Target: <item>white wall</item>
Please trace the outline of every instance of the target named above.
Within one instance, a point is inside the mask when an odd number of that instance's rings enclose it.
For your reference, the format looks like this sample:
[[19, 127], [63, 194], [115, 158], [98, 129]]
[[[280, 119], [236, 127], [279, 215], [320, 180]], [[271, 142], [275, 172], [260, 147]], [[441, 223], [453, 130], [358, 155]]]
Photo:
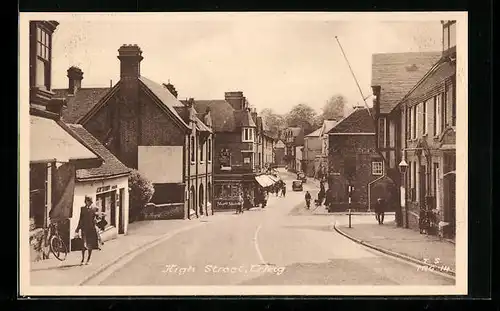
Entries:
[[138, 171], [153, 183], [179, 183], [183, 182], [183, 146], [138, 146]]
[[[86, 195], [91, 196], [95, 203], [97, 192], [97, 188], [107, 186], [112, 186], [116, 185], [116, 195], [119, 196], [120, 189], [124, 188], [124, 195], [122, 204], [123, 211], [124, 233], [127, 233], [129, 218], [129, 203], [128, 176], [123, 177], [114, 178], [96, 181], [77, 182], [75, 186], [72, 218], [70, 220], [70, 238], [73, 238], [79, 220], [81, 207], [84, 206], [84, 199]], [[115, 222], [118, 226], [119, 222], [118, 218], [120, 214], [118, 210], [118, 206], [115, 206], [116, 209], [115, 214]]]

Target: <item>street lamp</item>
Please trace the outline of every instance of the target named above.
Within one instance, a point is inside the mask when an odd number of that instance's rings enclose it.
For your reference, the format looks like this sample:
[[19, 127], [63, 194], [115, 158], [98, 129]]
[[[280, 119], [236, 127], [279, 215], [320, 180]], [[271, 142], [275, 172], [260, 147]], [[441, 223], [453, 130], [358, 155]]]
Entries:
[[[406, 207], [406, 174], [405, 176], [408, 167], [408, 163], [406, 162], [404, 156], [398, 166], [402, 175], [403, 183], [403, 187], [400, 187], [401, 199], [400, 197], [401, 203], [401, 207], [404, 208], [405, 212], [405, 228], [408, 228], [408, 213]], [[398, 218], [400, 224], [401, 220], [401, 214]], [[400, 209], [400, 214], [402, 211], [402, 209]]]

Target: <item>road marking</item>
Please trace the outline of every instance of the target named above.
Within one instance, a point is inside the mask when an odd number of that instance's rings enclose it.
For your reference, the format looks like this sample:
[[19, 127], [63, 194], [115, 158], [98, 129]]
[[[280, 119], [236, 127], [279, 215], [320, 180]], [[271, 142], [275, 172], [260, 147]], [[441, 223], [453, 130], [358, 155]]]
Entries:
[[260, 250], [259, 244], [258, 241], [258, 234], [261, 228], [262, 228], [262, 224], [258, 226], [255, 232], [253, 242], [254, 240], [254, 245], [258, 256], [261, 262], [261, 263], [265, 265], [266, 263]]

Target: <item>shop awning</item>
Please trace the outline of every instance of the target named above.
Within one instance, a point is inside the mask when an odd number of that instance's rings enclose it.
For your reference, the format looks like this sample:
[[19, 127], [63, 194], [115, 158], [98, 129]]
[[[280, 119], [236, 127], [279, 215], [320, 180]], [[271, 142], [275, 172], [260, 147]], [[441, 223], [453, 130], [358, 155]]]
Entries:
[[278, 182], [280, 179], [281, 178], [271, 175], [267, 175], [274, 183]]
[[262, 175], [263, 177], [267, 179], [270, 185], [274, 185], [276, 182], [277, 181], [273, 179], [271, 175]]
[[268, 187], [272, 185], [270, 179], [266, 178], [266, 175], [260, 175], [255, 177], [256, 181], [263, 187]]
[[30, 115], [30, 162], [67, 162], [77, 160], [101, 160], [99, 156], [97, 155], [71, 135], [59, 124], [55, 120], [32, 115]]

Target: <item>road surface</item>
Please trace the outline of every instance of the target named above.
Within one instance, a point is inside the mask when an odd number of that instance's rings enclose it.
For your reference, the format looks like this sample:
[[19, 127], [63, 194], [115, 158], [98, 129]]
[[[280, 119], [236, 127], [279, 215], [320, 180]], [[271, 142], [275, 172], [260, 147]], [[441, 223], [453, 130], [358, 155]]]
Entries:
[[[204, 225], [181, 233], [142, 253], [131, 261], [99, 281], [99, 285], [150, 286], [175, 285], [454, 285], [452, 280], [428, 272], [420, 271], [414, 266], [375, 252], [345, 238], [333, 230], [334, 216], [321, 216], [298, 212], [304, 209], [304, 192], [291, 192], [291, 175], [284, 175], [288, 190], [285, 198], [273, 197], [268, 207], [248, 211], [240, 215], [232, 214], [221, 217], [207, 217]], [[304, 190], [315, 190], [312, 183], [307, 183]]]

